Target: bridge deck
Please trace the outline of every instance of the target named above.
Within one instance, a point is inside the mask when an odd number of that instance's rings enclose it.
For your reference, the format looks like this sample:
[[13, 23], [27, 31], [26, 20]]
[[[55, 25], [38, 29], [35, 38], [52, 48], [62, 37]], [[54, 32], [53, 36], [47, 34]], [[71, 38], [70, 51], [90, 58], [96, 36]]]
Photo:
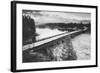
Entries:
[[65, 36], [73, 34], [79, 32], [81, 32], [81, 30], [76, 30], [78, 31], [68, 32], [70, 33], [66, 32], [54, 37], [51, 37], [45, 40], [38, 41], [34, 43], [25, 45], [24, 47], [23, 45], [23, 50], [27, 50], [27, 49], [39, 46], [52, 41], [55, 40], [56, 40]]

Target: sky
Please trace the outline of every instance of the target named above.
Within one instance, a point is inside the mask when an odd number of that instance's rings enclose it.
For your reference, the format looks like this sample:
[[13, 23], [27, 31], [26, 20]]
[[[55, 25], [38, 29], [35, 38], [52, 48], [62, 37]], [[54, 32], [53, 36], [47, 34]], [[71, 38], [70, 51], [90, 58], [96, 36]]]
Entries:
[[[90, 21], [91, 19], [91, 14], [89, 13], [84, 13], [70, 12], [62, 12], [48, 11], [43, 11], [29, 10], [23, 10], [23, 14], [28, 15], [35, 20], [35, 27], [37, 25], [41, 25], [47, 23], [72, 23], [70, 22], [79, 23], [79, 22], [84, 20], [87, 21], [85, 20]], [[47, 28], [36, 28], [36, 33], [37, 33], [40, 35], [35, 38], [38, 40], [52, 36], [66, 32], [67, 31], [60, 31], [57, 29], [52, 30]], [[49, 34], [46, 33], [49, 32]]]
[[36, 10], [23, 10], [23, 13], [30, 15], [32, 19], [33, 18], [34, 19], [37, 25], [47, 23], [65, 23], [76, 22], [76, 23], [82, 20], [86, 20], [90, 21], [91, 19], [91, 14], [89, 13], [84, 13], [80, 12], [82, 13], [76, 12], [64, 12], [50, 11], [46, 11], [40, 10], [42, 11]]

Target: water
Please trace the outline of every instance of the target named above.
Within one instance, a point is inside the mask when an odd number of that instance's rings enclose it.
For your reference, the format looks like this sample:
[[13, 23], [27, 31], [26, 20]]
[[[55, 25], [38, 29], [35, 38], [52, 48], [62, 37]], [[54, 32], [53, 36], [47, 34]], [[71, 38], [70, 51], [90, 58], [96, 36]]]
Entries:
[[27, 50], [23, 52], [23, 62], [38, 62], [53, 61], [62, 61], [77, 60], [89, 60], [91, 57], [91, 39], [90, 34], [84, 34], [86, 33], [75, 36], [72, 40], [71, 38], [66, 36], [66, 37], [60, 40], [55, 41], [57, 42], [52, 42], [47, 45], [42, 45], [44, 46], [40, 47], [40, 49], [35, 51], [33, 50]]
[[73, 39], [72, 40], [74, 50], [76, 51], [78, 61], [79, 60], [89, 60], [91, 57], [91, 35], [89, 34], [82, 34], [78, 36]]
[[67, 31], [61, 31], [57, 29], [44, 28], [36, 28], [36, 32], [38, 35], [36, 38], [36, 40], [40, 40], [46, 38], [60, 34], [65, 32]]

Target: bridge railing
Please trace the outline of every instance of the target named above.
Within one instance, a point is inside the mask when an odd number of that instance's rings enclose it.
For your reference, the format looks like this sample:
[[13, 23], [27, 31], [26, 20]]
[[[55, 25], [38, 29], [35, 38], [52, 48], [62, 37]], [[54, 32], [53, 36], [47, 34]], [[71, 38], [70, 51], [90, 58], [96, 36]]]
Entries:
[[76, 30], [78, 31], [68, 32], [67, 32], [53, 36], [48, 38], [44, 40], [41, 40], [31, 44], [24, 45], [23, 47], [23, 51], [29, 49], [37, 50], [38, 49], [42, 48], [42, 47], [50, 45], [59, 40], [66, 38], [68, 36], [69, 36], [82, 32], [82, 30]]

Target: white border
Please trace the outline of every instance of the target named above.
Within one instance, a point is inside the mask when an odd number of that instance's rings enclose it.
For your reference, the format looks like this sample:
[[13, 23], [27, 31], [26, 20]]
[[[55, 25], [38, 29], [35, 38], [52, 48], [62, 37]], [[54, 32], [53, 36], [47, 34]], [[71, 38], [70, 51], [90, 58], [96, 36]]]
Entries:
[[[17, 64], [17, 70], [33, 69], [44, 68], [60, 67], [65, 67], [78, 66], [93, 65], [95, 65], [96, 49], [96, 44], [95, 46], [96, 40], [95, 41], [96, 36], [95, 38], [96, 30], [95, 32], [96, 24], [96, 19], [95, 21], [96, 17], [96, 13], [95, 10], [96, 12], [95, 8], [89, 8], [73, 7], [69, 7], [65, 6], [67, 7], [53, 6], [49, 6], [45, 5], [47, 6], [41, 5], [35, 5], [21, 4], [17, 4], [17, 8], [16, 10], [17, 16], [16, 14], [17, 18], [17, 21], [16, 19], [17, 25], [17, 51], [16, 49], [17, 55], [16, 54]], [[84, 60], [70, 61], [54, 62], [43, 62], [35, 63], [37, 62], [33, 63], [22, 63], [22, 11], [23, 9], [26, 10], [24, 9], [29, 10], [42, 10], [57, 11], [62, 11], [77, 12], [82, 12], [91, 13], [91, 30], [92, 28], [91, 33], [91, 37], [92, 35], [91, 40], [91, 60]]]

